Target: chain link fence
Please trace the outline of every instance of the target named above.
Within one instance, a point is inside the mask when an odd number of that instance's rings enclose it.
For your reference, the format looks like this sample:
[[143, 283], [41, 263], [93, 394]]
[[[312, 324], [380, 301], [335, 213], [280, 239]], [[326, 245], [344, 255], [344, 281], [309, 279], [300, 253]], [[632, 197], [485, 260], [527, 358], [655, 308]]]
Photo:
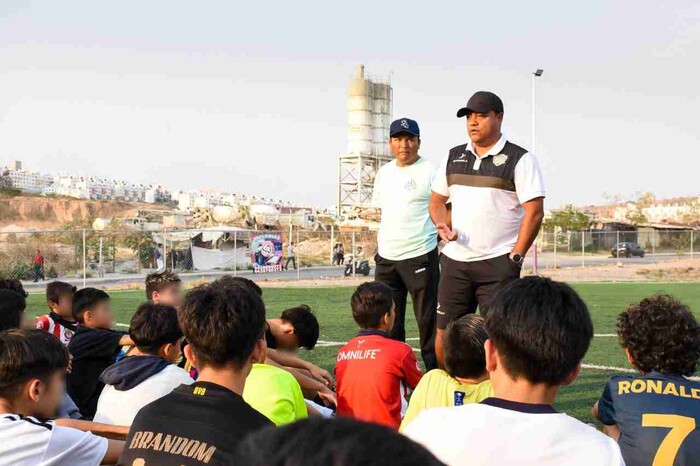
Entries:
[[[377, 231], [352, 231], [335, 229], [310, 231], [291, 228], [280, 231], [252, 231], [229, 227], [193, 230], [132, 231], [124, 230], [54, 230], [0, 233], [0, 278], [14, 278], [29, 282], [47, 279], [62, 279], [79, 283], [139, 280], [149, 273], [167, 268], [183, 274], [196, 274], [204, 276], [227, 274], [258, 274], [273, 278], [292, 279], [344, 276], [359, 273], [373, 276], [377, 249]], [[536, 241], [537, 266], [541, 268], [582, 267], [599, 265], [629, 258], [649, 262], [679, 258], [697, 258], [700, 251], [700, 231], [640, 229], [636, 231], [595, 231], [541, 233]], [[528, 254], [529, 267], [534, 266], [535, 247]]]
[[574, 266], [578, 260], [580, 266], [601, 265], [606, 258], [627, 259], [646, 259], [651, 262], [676, 258], [696, 258], [700, 249], [700, 231], [688, 230], [671, 230], [642, 229], [634, 231], [580, 231], [541, 233], [536, 240], [539, 267], [556, 268], [564, 266]]

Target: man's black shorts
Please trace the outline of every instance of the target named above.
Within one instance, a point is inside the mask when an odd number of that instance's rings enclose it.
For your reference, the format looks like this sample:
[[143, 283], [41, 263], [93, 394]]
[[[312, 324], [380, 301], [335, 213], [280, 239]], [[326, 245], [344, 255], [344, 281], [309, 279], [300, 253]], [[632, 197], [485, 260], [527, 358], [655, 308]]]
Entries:
[[511, 261], [508, 254], [480, 261], [466, 262], [453, 260], [443, 254], [440, 260], [441, 272], [438, 296], [437, 319], [437, 328], [444, 330], [448, 323], [466, 314], [475, 313], [478, 306], [481, 315], [485, 316], [487, 311], [487, 304], [492, 297], [499, 289], [520, 277], [522, 266]]

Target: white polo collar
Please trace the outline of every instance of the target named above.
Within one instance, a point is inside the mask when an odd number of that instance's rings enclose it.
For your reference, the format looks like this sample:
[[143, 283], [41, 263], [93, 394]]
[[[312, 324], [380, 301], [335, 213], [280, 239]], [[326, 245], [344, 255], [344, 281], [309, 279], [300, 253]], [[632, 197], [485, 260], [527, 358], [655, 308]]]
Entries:
[[496, 144], [485, 154], [482, 156], [480, 156], [474, 151], [473, 146], [471, 139], [467, 142], [466, 150], [473, 153], [477, 159], [484, 159], [490, 156], [496, 155], [500, 153], [504, 147], [507, 141], [505, 136], [502, 132], [500, 137]]

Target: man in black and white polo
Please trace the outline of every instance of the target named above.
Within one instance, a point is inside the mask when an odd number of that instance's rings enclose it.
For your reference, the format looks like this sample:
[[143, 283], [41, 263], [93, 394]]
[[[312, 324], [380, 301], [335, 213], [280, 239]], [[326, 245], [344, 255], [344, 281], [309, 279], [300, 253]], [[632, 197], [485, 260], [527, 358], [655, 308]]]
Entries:
[[[539, 166], [535, 157], [526, 150], [508, 141], [501, 132], [504, 110], [501, 98], [490, 92], [481, 91], [474, 94], [465, 107], [456, 112], [458, 117], [466, 116], [469, 142], [452, 148], [441, 164], [432, 186], [430, 213], [441, 238], [446, 242], [441, 259], [441, 277], [438, 296], [436, 350], [439, 363], [443, 365], [442, 334], [449, 322], [468, 313], [474, 313], [478, 305], [482, 316], [488, 311], [487, 303], [499, 288], [519, 278], [524, 257], [538, 233], [544, 215], [543, 204], [545, 189]], [[448, 224], [446, 205], [449, 197], [452, 204], [451, 228]]]
[[439, 281], [439, 265], [437, 249], [437, 230], [430, 218], [429, 205], [431, 194], [431, 185], [435, 172], [430, 162], [418, 155], [420, 144], [420, 130], [416, 121], [404, 117], [391, 123], [389, 144], [395, 159], [382, 167], [376, 175], [373, 193], [373, 205], [381, 210], [381, 220], [378, 239], [378, 253], [375, 258], [376, 265], [375, 278], [391, 287], [393, 291], [396, 314], [394, 326], [389, 337], [405, 342], [405, 316], [407, 293], [411, 294], [414, 311], [419, 330], [421, 354], [427, 370], [437, 367], [434, 341], [436, 322], [437, 292]]

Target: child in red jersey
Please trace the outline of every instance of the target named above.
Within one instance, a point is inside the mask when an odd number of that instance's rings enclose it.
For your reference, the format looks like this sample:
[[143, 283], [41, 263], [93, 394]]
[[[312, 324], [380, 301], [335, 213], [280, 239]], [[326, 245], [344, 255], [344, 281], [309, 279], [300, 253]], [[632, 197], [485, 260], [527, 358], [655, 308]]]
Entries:
[[354, 319], [361, 329], [358, 336], [349, 341], [338, 353], [335, 369], [337, 381], [337, 414], [352, 417], [369, 422], [374, 422], [398, 429], [407, 407], [407, 390], [415, 388], [423, 375], [411, 347], [406, 344], [389, 338], [388, 334], [394, 323], [395, 313], [391, 287], [379, 282], [370, 282], [360, 285], [351, 298], [351, 306]]

